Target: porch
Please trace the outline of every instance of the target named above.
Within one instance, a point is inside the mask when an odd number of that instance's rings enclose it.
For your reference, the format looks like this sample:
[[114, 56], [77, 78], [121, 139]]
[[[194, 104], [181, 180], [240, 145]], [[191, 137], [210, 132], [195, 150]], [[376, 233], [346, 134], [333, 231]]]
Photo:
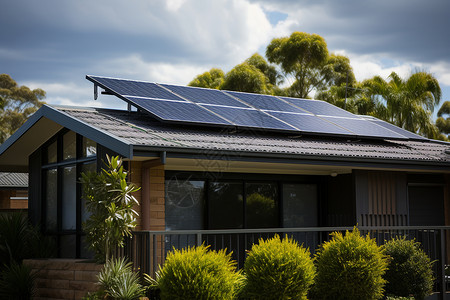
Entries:
[[[146, 231], [133, 231], [133, 238], [126, 241], [126, 245], [121, 254], [129, 257], [141, 274], [146, 273], [154, 277], [160, 265], [164, 263], [167, 253], [172, 249], [181, 249], [186, 247], [204, 244], [209, 245], [213, 250], [225, 249], [232, 252], [233, 259], [237, 261], [238, 268], [242, 268], [247, 250], [250, 250], [253, 243], [257, 243], [260, 238], [267, 238], [276, 234], [291, 237], [310, 250], [313, 255], [320, 243], [329, 239], [331, 233], [335, 231], [352, 231], [353, 227], [309, 227], [305, 228], [281, 228], [259, 229], [211, 230]], [[448, 248], [450, 239], [450, 226], [399, 226], [369, 227], [358, 227], [362, 234], [370, 233], [371, 238], [375, 238], [379, 245], [396, 236], [405, 236], [409, 239], [414, 239], [421, 243], [423, 249], [435, 263], [433, 269], [435, 278], [434, 293], [429, 299], [450, 299], [450, 276], [446, 276], [445, 269], [449, 262]]]

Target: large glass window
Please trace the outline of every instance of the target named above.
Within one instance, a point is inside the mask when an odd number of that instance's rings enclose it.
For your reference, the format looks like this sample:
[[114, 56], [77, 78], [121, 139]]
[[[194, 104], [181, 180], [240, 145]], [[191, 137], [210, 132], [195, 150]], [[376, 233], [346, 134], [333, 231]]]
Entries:
[[313, 227], [318, 226], [318, 216], [317, 193], [317, 186], [314, 184], [283, 184], [283, 227], [287, 228], [304, 227]]
[[244, 228], [244, 211], [243, 186], [242, 182], [210, 182], [208, 187], [209, 221], [209, 229], [237, 229]]
[[166, 214], [166, 230], [188, 230], [203, 229], [204, 223], [203, 214], [204, 200], [204, 181], [191, 180], [189, 179], [183, 180], [175, 179], [166, 180], [165, 210]]
[[51, 232], [57, 232], [57, 169], [51, 169], [46, 171], [45, 178], [46, 178], [45, 193], [45, 227], [46, 231]]
[[64, 160], [77, 158], [76, 157], [76, 133], [72, 131], [70, 131], [63, 135], [63, 158]]
[[81, 248], [84, 234], [81, 229], [82, 221], [86, 220], [87, 216], [84, 212], [85, 207], [82, 201], [81, 184], [78, 179], [81, 172], [92, 171], [96, 171], [97, 151], [97, 146], [95, 142], [78, 135], [75, 132], [63, 130], [54, 137], [48, 144], [43, 147], [44, 152], [42, 157], [43, 179], [43, 203], [44, 227], [47, 233], [55, 236], [57, 239], [60, 257], [73, 258], [78, 257], [89, 258], [90, 254]]
[[72, 166], [73, 167], [66, 167], [63, 169], [62, 192], [62, 230], [75, 230], [76, 228], [76, 174], [76, 167]]
[[275, 228], [279, 226], [278, 217], [278, 185], [273, 183], [246, 183], [246, 216], [247, 228]]

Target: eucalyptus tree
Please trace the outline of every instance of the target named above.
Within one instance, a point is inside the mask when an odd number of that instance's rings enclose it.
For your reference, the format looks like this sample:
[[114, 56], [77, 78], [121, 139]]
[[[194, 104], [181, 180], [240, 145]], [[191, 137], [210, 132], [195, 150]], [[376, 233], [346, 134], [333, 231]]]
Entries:
[[416, 133], [432, 138], [437, 138], [439, 134], [438, 130], [432, 120], [432, 113], [441, 100], [441, 90], [437, 79], [429, 73], [420, 71], [414, 73], [405, 79], [401, 78], [397, 73], [393, 72], [390, 74], [387, 81], [380, 76], [376, 76], [363, 82], [363, 86], [365, 90], [361, 95], [363, 100], [371, 99], [373, 111], [368, 114], [370, 114], [410, 131]]
[[45, 99], [45, 92], [41, 89], [31, 89], [25, 86], [19, 86], [16, 81], [6, 74], [0, 74], [0, 143], [2, 143], [20, 127], [38, 108], [44, 104], [41, 100]]
[[316, 34], [310, 34], [302, 32], [294, 32], [288, 37], [276, 38], [271, 41], [266, 50], [266, 56], [270, 62], [278, 65], [286, 79], [291, 84], [287, 89], [287, 93], [291, 96], [303, 98], [307, 98], [313, 90], [320, 91], [326, 90], [333, 85], [339, 86], [348, 82], [355, 82], [354, 75], [347, 57], [334, 54], [330, 55], [324, 38]]
[[224, 72], [220, 69], [216, 68], [213, 68], [209, 70], [211, 71], [207, 71], [197, 76], [187, 85], [195, 87], [199, 87], [215, 89], [219, 89], [223, 83], [225, 78], [225, 76]]

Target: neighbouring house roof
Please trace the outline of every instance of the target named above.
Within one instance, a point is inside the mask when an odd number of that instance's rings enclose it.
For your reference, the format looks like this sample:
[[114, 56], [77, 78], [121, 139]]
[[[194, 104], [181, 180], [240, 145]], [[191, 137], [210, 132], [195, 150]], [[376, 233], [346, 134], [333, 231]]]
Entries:
[[28, 186], [28, 174], [26, 173], [12, 173], [0, 172], [0, 188], [27, 188]]
[[133, 159], [140, 157], [157, 157], [162, 153], [175, 157], [214, 157], [218, 159], [236, 159], [241, 160], [252, 159], [262, 161], [280, 162], [284, 160], [305, 160], [318, 164], [358, 164], [362, 166], [399, 165], [408, 168], [435, 170], [450, 172], [450, 143], [431, 140], [418, 141], [406, 140], [389, 140], [351, 139], [340, 137], [314, 136], [294, 136], [282, 133], [259, 131], [236, 131], [220, 128], [169, 124], [155, 120], [142, 113], [98, 108], [53, 107], [45, 105], [8, 140], [0, 146], [0, 169], [24, 169], [27, 165], [29, 155], [59, 130], [64, 127], [83, 135], [128, 158]]

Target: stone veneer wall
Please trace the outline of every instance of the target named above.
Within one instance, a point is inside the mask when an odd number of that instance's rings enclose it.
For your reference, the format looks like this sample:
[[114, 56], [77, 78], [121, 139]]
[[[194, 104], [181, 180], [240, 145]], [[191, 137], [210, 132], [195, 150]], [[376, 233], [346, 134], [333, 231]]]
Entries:
[[97, 276], [103, 265], [79, 259], [35, 259], [24, 260], [24, 264], [31, 266], [34, 272], [37, 272], [36, 285], [36, 296], [32, 299], [81, 299], [89, 292], [94, 292], [99, 288], [96, 284], [97, 280]]

